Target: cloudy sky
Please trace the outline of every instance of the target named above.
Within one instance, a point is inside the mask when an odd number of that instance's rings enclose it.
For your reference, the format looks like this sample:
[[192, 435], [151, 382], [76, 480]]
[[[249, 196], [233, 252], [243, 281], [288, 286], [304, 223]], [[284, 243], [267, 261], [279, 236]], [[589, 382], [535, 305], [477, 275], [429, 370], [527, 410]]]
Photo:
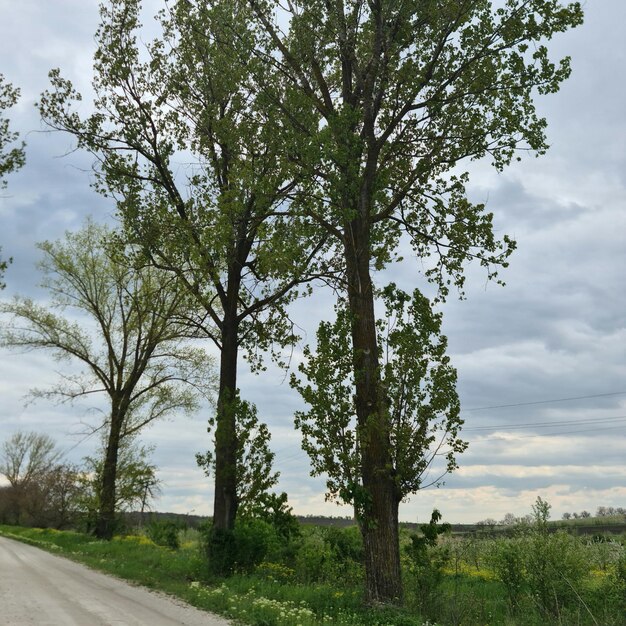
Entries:
[[[467, 300], [451, 300], [443, 308], [449, 350], [459, 375], [459, 388], [470, 448], [460, 459], [461, 468], [441, 488], [425, 490], [400, 507], [403, 521], [425, 520], [436, 505], [450, 522], [471, 522], [489, 517], [500, 519], [505, 513], [526, 514], [538, 494], [549, 501], [557, 518], [565, 511], [595, 510], [599, 506], [626, 506], [626, 163], [626, 45], [623, 38], [626, 4], [623, 0], [591, 0], [585, 4], [585, 25], [552, 41], [555, 54], [572, 56], [573, 75], [558, 94], [540, 100], [539, 110], [548, 118], [550, 151], [540, 159], [529, 157], [500, 175], [480, 163], [472, 168], [472, 198], [486, 202], [495, 215], [498, 232], [511, 234], [519, 243], [505, 276], [506, 288], [487, 283], [481, 268], [468, 268]], [[71, 138], [45, 132], [32, 105], [47, 85], [48, 69], [59, 66], [83, 93], [89, 93], [94, 34], [98, 21], [96, 0], [0, 0], [0, 73], [22, 90], [22, 99], [9, 115], [28, 144], [26, 168], [12, 176], [0, 200], [0, 247], [15, 260], [6, 275], [7, 288], [1, 297], [25, 294], [44, 300], [45, 294], [37, 290], [36, 243], [78, 228], [88, 214], [98, 221], [111, 221], [115, 208], [90, 190], [90, 158], [78, 153], [65, 154], [72, 148]], [[0, 443], [19, 428], [52, 434], [73, 462], [92, 452], [96, 442], [80, 436], [89, 406], [61, 407], [42, 401], [25, 406], [24, 397], [32, 386], [54, 385], [59, 365], [42, 354], [0, 352]], [[293, 413], [302, 406], [281, 372], [271, 371], [260, 378], [241, 372], [242, 395], [258, 404], [260, 417], [271, 425], [281, 483], [297, 513], [345, 515], [351, 512], [324, 502], [324, 481], [308, 477], [308, 462], [292, 424]], [[144, 442], [156, 445], [154, 457], [165, 485], [157, 509], [208, 515], [212, 507], [212, 485], [194, 465], [194, 453], [207, 446], [206, 413], [156, 425], [144, 433]], [[330, 316], [330, 298], [323, 294], [293, 310], [306, 338], [312, 340], [318, 319]], [[424, 285], [418, 262], [414, 260], [386, 275], [407, 287]]]

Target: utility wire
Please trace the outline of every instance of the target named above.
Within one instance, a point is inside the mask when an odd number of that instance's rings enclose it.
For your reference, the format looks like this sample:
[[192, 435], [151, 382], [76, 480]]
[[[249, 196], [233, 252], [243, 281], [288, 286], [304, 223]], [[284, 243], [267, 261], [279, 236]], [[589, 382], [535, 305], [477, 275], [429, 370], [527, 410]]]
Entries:
[[[623, 429], [623, 426], [609, 426], [607, 427], [593, 428], [569, 431], [561, 432], [545, 433], [530, 435], [524, 435], [516, 439], [533, 438], [542, 438], [575, 434], [612, 430]], [[497, 436], [496, 438], [488, 438], [477, 441], [469, 442], [472, 448], [477, 445], [492, 443], [497, 440]]]
[[507, 408], [544, 404], [589, 399], [621, 395], [625, 395], [626, 391], [615, 392], [589, 395], [554, 399], [508, 404], [488, 406], [478, 407], [466, 409], [462, 409], [462, 412], [467, 412], [505, 408]]
[[526, 435], [519, 438], [531, 438], [546, 437], [566, 435], [584, 433], [600, 431], [614, 430], [618, 429], [622, 429], [622, 426], [607, 426], [609, 427], [604, 427], [578, 430], [561, 432], [539, 434], [535, 435]]
[[[561, 428], [570, 426], [600, 424], [609, 424], [620, 421], [626, 420], [626, 416], [621, 416], [590, 418], [585, 418], [578, 420], [569, 420], [546, 422], [527, 422], [510, 425], [482, 426], [463, 428], [463, 432], [482, 432], [508, 430], [512, 431], [530, 428]], [[588, 399], [626, 395], [626, 391], [614, 392], [528, 402], [478, 407], [462, 410], [466, 412], [536, 405]], [[300, 450], [293, 452], [291, 446], [285, 446], [275, 451], [276, 459], [281, 465], [297, 463], [309, 457], [304, 451]], [[527, 435], [521, 438], [546, 437], [556, 435], [574, 434], [584, 432], [591, 432], [597, 430], [610, 430], [622, 427], [620, 426], [604, 426], [606, 427], [573, 431]], [[290, 451], [288, 455], [281, 458], [283, 452]]]
[[520, 423], [510, 425], [482, 426], [463, 428], [463, 432], [506, 430], [513, 430], [537, 427], [541, 428], [574, 426], [578, 425], [595, 424], [626, 420], [626, 415], [621, 416], [590, 418], [585, 418], [578, 420], [569, 420], [546, 422]]

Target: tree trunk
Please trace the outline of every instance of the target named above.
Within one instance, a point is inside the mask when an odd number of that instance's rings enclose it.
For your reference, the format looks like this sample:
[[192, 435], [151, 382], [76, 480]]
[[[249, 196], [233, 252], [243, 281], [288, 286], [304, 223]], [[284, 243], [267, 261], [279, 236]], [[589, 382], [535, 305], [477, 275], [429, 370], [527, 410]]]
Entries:
[[235, 306], [233, 310], [225, 312], [223, 320], [219, 386], [215, 438], [215, 484], [213, 528], [221, 530], [233, 530], [238, 506], [237, 491], [237, 445], [235, 404], [237, 373], [238, 345], [238, 325]]
[[115, 525], [116, 478], [117, 472], [117, 465], [122, 417], [118, 409], [113, 408], [111, 418], [111, 423], [105, 458], [102, 473], [99, 497], [99, 509], [94, 531], [95, 536], [100, 539], [108, 540], [112, 539]]
[[392, 495], [386, 484], [376, 488], [370, 486], [369, 491], [372, 495], [371, 509], [367, 520], [360, 524], [360, 528], [364, 545], [366, 581], [366, 603], [371, 604], [400, 604], [402, 600], [402, 588], [400, 562], [398, 522], [399, 503]]
[[344, 246], [347, 272], [349, 305], [352, 316], [352, 333], [355, 380], [355, 399], [361, 455], [361, 476], [365, 493], [362, 502], [355, 502], [356, 509], [360, 511], [359, 522], [364, 541], [366, 574], [366, 599], [368, 603], [400, 603], [402, 599], [398, 520], [399, 501], [394, 480], [390, 434], [390, 419], [381, 385], [379, 360], [374, 309], [374, 295], [369, 268], [370, 258], [369, 224], [365, 217], [353, 219], [345, 230]]

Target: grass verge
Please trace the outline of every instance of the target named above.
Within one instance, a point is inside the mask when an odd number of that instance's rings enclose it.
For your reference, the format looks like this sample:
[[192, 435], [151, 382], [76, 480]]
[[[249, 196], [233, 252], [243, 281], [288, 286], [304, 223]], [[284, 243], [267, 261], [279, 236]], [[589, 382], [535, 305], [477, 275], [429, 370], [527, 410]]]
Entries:
[[0, 526], [0, 534], [66, 557], [122, 579], [173, 595], [201, 609], [211, 611], [242, 624], [257, 626], [421, 626], [424, 620], [410, 611], [392, 608], [370, 609], [363, 607], [361, 590], [316, 583], [312, 584], [291, 583], [278, 580], [270, 569], [258, 575], [234, 576], [224, 580], [209, 579], [204, 575], [203, 560], [196, 543], [184, 542], [180, 550], [172, 550], [156, 545], [144, 536], [115, 537], [112, 542], [100, 541], [88, 535], [74, 532], [9, 526]]

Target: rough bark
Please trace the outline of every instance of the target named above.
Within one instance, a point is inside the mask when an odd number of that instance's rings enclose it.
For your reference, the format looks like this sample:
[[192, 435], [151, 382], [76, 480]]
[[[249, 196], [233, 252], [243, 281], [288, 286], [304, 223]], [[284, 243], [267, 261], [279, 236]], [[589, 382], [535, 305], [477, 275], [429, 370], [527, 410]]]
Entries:
[[94, 532], [95, 536], [100, 539], [108, 540], [112, 539], [115, 527], [116, 482], [117, 474], [117, 463], [120, 441], [121, 425], [124, 417], [119, 409], [114, 408], [111, 417], [111, 426], [108, 439], [101, 480], [99, 499], [99, 507]]
[[220, 373], [215, 436], [215, 483], [213, 527], [220, 530], [233, 530], [238, 506], [237, 493], [237, 463], [236, 414], [235, 407], [237, 372], [238, 342], [238, 326], [235, 306], [224, 315], [221, 337], [222, 341], [220, 360]]
[[392, 467], [389, 416], [381, 388], [378, 350], [374, 310], [374, 297], [369, 267], [369, 226], [366, 219], [361, 217], [352, 221], [346, 230], [344, 245], [347, 272], [349, 304], [352, 315], [352, 334], [355, 381], [355, 399], [361, 455], [361, 477], [364, 490], [363, 501], [357, 503], [357, 510], [361, 509], [359, 522], [364, 541], [366, 573], [366, 599], [370, 604], [401, 602], [402, 596], [398, 525], [398, 501]]
[[373, 605], [377, 604], [402, 603], [402, 591], [400, 561], [398, 523], [398, 501], [390, 497], [390, 490], [383, 480], [377, 485], [370, 485], [369, 490], [372, 495], [371, 510], [367, 525], [361, 524], [360, 528], [364, 544], [366, 583], [366, 602]]

